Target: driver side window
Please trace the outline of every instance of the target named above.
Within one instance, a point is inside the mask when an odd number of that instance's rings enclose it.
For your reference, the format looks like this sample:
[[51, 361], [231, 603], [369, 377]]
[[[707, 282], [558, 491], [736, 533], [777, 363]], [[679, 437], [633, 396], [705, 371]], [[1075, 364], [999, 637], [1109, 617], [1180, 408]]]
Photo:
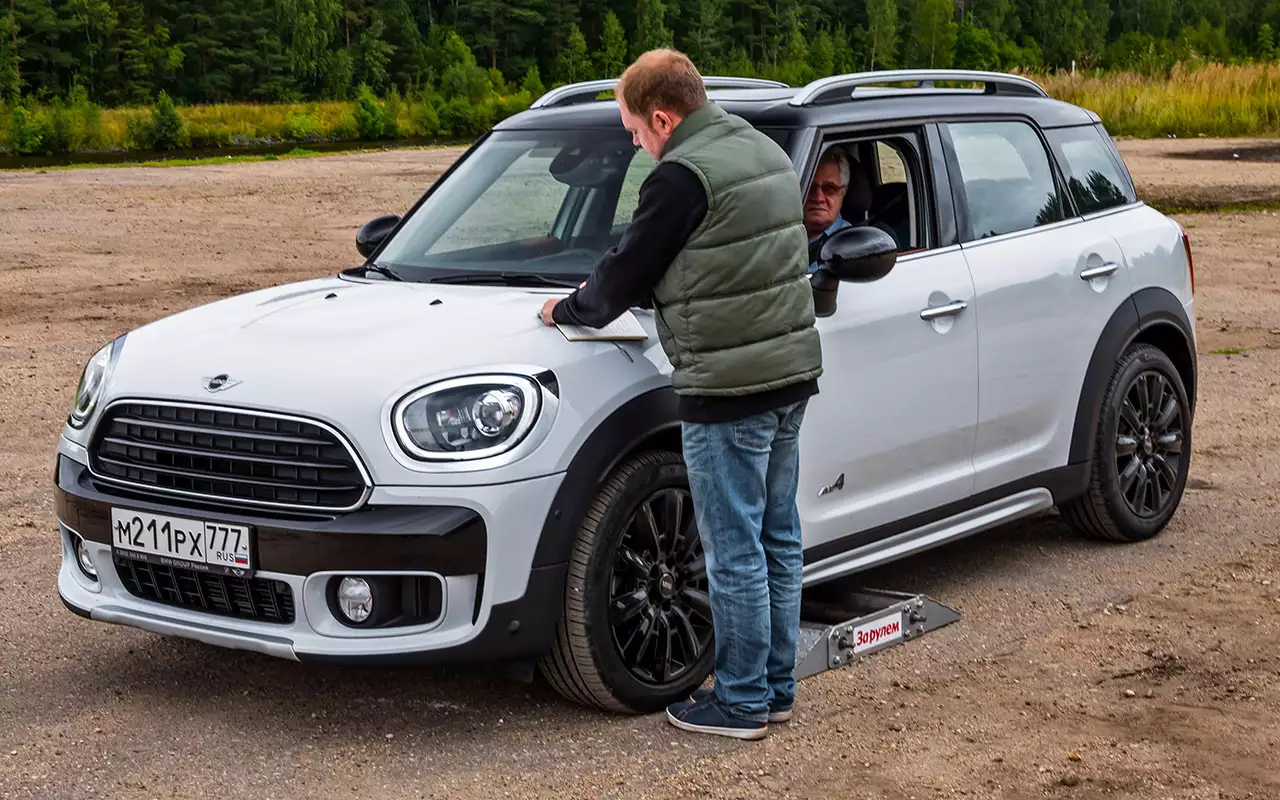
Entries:
[[[824, 150], [824, 155], [835, 147], [844, 154], [848, 167], [848, 180], [833, 182], [833, 176], [838, 174], [830, 164], [818, 169], [807, 188], [805, 208], [805, 223], [813, 242], [815, 231], [822, 232], [847, 225], [877, 227], [894, 238], [900, 254], [929, 247], [928, 229], [918, 201], [928, 196], [923, 187], [918, 139], [913, 134], [888, 134], [857, 139], [833, 140]], [[838, 183], [846, 184], [836, 192]]]

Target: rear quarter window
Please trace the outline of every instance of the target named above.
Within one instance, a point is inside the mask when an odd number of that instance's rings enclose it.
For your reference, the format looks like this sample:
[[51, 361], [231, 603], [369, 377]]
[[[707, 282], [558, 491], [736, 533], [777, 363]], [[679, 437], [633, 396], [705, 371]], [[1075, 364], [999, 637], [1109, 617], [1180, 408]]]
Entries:
[[1087, 214], [1125, 205], [1137, 200], [1127, 173], [1104, 132], [1094, 125], [1047, 130], [1046, 135], [1055, 149], [1068, 181], [1069, 190], [1080, 214]]

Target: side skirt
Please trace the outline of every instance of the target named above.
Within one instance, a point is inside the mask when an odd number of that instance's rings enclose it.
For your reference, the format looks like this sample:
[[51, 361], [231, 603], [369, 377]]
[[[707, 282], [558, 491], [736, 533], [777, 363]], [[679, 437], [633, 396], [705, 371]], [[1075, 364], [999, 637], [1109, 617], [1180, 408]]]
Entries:
[[802, 585], [808, 587], [899, 560], [1044, 511], [1084, 493], [1088, 479], [1088, 463], [1050, 471], [893, 523], [817, 546], [806, 552]]

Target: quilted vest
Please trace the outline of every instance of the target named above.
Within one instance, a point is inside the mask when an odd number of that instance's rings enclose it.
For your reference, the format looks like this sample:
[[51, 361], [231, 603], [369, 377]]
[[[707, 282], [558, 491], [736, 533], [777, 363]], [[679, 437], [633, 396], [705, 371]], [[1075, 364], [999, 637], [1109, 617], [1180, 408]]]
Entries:
[[808, 239], [803, 223], [803, 201], [793, 164], [781, 147], [743, 120], [708, 102], [677, 124], [660, 161], [680, 163], [700, 179], [709, 201], [706, 216], [655, 288], [654, 302], [659, 339], [674, 368], [672, 386], [678, 394], [724, 396], [753, 394], [816, 378], [822, 374], [821, 350], [807, 268]]

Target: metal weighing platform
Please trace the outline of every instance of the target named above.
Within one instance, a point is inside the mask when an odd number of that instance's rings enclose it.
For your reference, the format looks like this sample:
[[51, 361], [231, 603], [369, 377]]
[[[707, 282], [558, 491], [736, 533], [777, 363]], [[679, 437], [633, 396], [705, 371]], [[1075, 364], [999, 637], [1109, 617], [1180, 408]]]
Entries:
[[849, 665], [868, 655], [918, 638], [927, 633], [960, 620], [959, 613], [925, 595], [875, 590], [857, 590], [840, 596], [838, 602], [832, 600], [802, 601], [801, 624], [796, 663], [796, 679], [800, 680], [833, 669]]

